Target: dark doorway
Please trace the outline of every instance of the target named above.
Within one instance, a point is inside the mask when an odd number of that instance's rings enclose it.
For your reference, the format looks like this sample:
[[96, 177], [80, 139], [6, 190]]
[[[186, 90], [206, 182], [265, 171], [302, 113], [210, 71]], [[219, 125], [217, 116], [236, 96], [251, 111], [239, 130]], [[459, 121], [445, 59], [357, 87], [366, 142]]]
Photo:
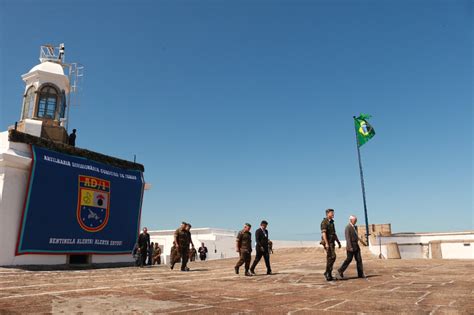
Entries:
[[69, 264], [72, 265], [86, 265], [90, 264], [90, 255], [72, 254], [74, 255], [69, 255]]

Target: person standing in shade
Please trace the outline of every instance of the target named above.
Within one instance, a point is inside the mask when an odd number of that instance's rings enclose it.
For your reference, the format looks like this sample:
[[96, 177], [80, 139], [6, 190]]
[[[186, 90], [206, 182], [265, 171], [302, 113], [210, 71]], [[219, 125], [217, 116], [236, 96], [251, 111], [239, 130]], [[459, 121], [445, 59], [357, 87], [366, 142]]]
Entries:
[[326, 218], [322, 219], [321, 226], [322, 239], [321, 244], [323, 245], [327, 255], [326, 269], [324, 275], [327, 281], [331, 281], [335, 279], [332, 276], [332, 272], [334, 263], [336, 259], [335, 246], [335, 242], [337, 242], [339, 248], [341, 248], [341, 244], [336, 234], [334, 222], [334, 209], [326, 209]]
[[204, 243], [202, 243], [200, 248], [198, 249], [199, 255], [201, 261], [205, 261], [207, 257], [208, 250]]
[[147, 264], [151, 266], [153, 262], [154, 248], [154, 242], [151, 242], [148, 250], [148, 259]]
[[188, 259], [189, 253], [190, 238], [190, 234], [187, 230], [187, 224], [186, 222], [182, 222], [181, 226], [175, 231], [174, 236], [174, 240], [176, 243], [176, 248], [178, 252], [181, 257], [181, 271], [189, 271], [189, 268], [187, 266]]
[[155, 263], [159, 265], [161, 264], [161, 249], [158, 243], [155, 243], [154, 247], [153, 256], [153, 264], [152, 262], [153, 266]]
[[197, 252], [194, 246], [195, 245], [190, 245], [192, 246], [189, 253], [190, 261], [193, 262], [195, 261], [197, 256]]
[[147, 232], [147, 228], [145, 226], [139, 236], [137, 241], [138, 247], [140, 251], [141, 260], [140, 267], [142, 267], [147, 264], [146, 263], [147, 256], [148, 250], [150, 246], [150, 236]]
[[256, 256], [253, 263], [250, 269], [251, 274], [255, 274], [255, 268], [263, 256], [265, 263], [267, 271], [267, 276], [272, 274], [270, 263], [269, 246], [268, 240], [269, 241], [267, 228], [268, 222], [264, 220], [260, 223], [260, 228], [256, 230], [255, 234], [256, 242]]
[[237, 263], [234, 268], [236, 274], [239, 274], [239, 268], [245, 263], [245, 276], [251, 276], [249, 270], [251, 259], [252, 245], [251, 234], [250, 229], [251, 231], [251, 226], [249, 223], [245, 223], [243, 229], [238, 233], [236, 241], [236, 251], [239, 253], [240, 257]]
[[74, 146], [75, 148], [76, 135], [76, 131], [78, 130], [74, 129], [73, 129], [72, 133], [69, 135], [68, 139], [68, 143], [70, 146]]
[[347, 257], [341, 266], [338, 270], [338, 274], [340, 278], [344, 278], [343, 274], [351, 262], [354, 257], [356, 261], [358, 277], [361, 278], [365, 278], [363, 270], [363, 266], [360, 247], [358, 243], [359, 241], [358, 233], [358, 229], [356, 225], [357, 221], [357, 217], [352, 214], [349, 218], [349, 223], [345, 229], [345, 233]]

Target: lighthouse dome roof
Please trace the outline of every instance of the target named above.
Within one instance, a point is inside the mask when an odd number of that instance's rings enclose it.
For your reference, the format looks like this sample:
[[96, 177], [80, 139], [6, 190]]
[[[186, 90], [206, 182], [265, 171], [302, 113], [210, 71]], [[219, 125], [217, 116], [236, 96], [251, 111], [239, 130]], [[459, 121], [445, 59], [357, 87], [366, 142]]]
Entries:
[[64, 75], [64, 71], [62, 66], [60, 64], [53, 62], [45, 61], [47, 62], [43, 62], [33, 67], [29, 72], [33, 72], [37, 70], [62, 75]]

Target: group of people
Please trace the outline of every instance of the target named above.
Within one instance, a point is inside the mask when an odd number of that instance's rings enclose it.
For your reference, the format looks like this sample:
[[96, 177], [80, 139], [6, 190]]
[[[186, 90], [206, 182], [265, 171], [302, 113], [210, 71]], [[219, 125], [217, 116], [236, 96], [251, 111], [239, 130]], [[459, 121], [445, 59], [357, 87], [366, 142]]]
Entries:
[[174, 238], [173, 245], [171, 249], [170, 258], [170, 268], [174, 269], [175, 264], [181, 261], [181, 271], [189, 271], [190, 269], [187, 265], [188, 261], [195, 261], [198, 253], [201, 261], [205, 261], [207, 257], [208, 250], [204, 243], [201, 243], [201, 246], [197, 252], [194, 245], [192, 240], [191, 231], [191, 224], [186, 222], [182, 222], [181, 226], [174, 232]]
[[[245, 275], [250, 276], [255, 275], [255, 268], [263, 256], [265, 263], [268, 275], [272, 274], [270, 263], [270, 252], [272, 252], [272, 242], [268, 239], [267, 221], [263, 220], [255, 233], [256, 241], [256, 255], [254, 261], [251, 266], [252, 240], [251, 231], [251, 224], [246, 223], [243, 228], [238, 234], [236, 242], [236, 250], [239, 254], [239, 259], [234, 268], [236, 274], [239, 274], [239, 270], [242, 265], [245, 265]], [[366, 245], [364, 241], [358, 237], [357, 217], [352, 214], [349, 218], [349, 223], [345, 229], [346, 248], [347, 256], [343, 263], [337, 270], [337, 274], [340, 280], [344, 278], [344, 272], [355, 257], [356, 262], [358, 277], [365, 278], [359, 242]], [[324, 273], [326, 281], [332, 281], [335, 279], [332, 274], [336, 256], [335, 244], [337, 243], [339, 248], [341, 248], [341, 243], [336, 233], [334, 222], [334, 209], [326, 209], [326, 216], [321, 223], [321, 244], [324, 248], [326, 252], [326, 269]]]
[[[245, 272], [245, 276], [250, 276], [255, 275], [255, 268], [263, 257], [265, 263], [267, 275], [273, 275], [270, 262], [270, 255], [273, 251], [267, 228], [269, 223], [263, 219], [255, 233], [255, 246], [256, 254], [253, 262], [251, 265], [252, 244], [251, 223], [246, 223], [241, 231], [238, 232], [236, 240], [236, 250], [239, 254], [239, 259], [234, 268], [236, 274], [239, 274], [240, 267], [244, 264]], [[191, 224], [182, 221], [181, 225], [174, 233], [174, 240], [170, 255], [170, 268], [173, 269], [176, 263], [181, 262], [181, 271], [189, 271], [187, 264], [189, 260], [195, 261], [198, 253], [201, 261], [206, 260], [208, 251], [204, 244], [196, 251], [191, 235]], [[336, 258], [336, 242], [341, 249], [341, 243], [336, 233], [334, 221], [334, 209], [326, 209], [326, 216], [321, 223], [321, 244], [324, 248], [326, 252], [326, 267], [324, 276], [327, 281], [331, 281], [335, 279], [332, 274], [334, 265]], [[359, 238], [357, 226], [357, 217], [352, 214], [349, 218], [349, 223], [345, 229], [346, 248], [347, 256], [343, 263], [337, 270], [338, 278], [343, 279], [345, 271], [354, 258], [356, 259], [358, 278], [365, 278], [359, 242], [366, 245], [363, 240]], [[158, 243], [150, 243], [150, 237], [145, 226], [137, 241], [135, 252], [133, 253], [137, 255], [137, 264], [143, 266], [147, 264], [152, 265], [161, 263], [161, 249]], [[148, 257], [148, 263], [145, 262]]]
[[[181, 225], [175, 232], [173, 246], [171, 249], [170, 258], [170, 266], [172, 270], [175, 264], [181, 261], [182, 263], [181, 270], [185, 271], [189, 271], [187, 264], [188, 260], [195, 261], [198, 254], [201, 261], [203, 261], [207, 259], [208, 250], [204, 243], [201, 243], [201, 247], [196, 252], [190, 230], [192, 225], [183, 221]], [[150, 242], [150, 235], [149, 235], [146, 227], [144, 227], [137, 240], [132, 255], [135, 257], [136, 265], [142, 267], [146, 265], [150, 265], [161, 264], [161, 258], [162, 250], [158, 242]]]
[[263, 256], [267, 275], [272, 275], [272, 271], [270, 263], [270, 252], [272, 252], [272, 243], [269, 239], [267, 227], [269, 223], [265, 220], [262, 220], [260, 224], [260, 228], [256, 230], [255, 234], [256, 242], [256, 256], [251, 266], [251, 259], [252, 247], [251, 224], [246, 222], [243, 228], [238, 234], [236, 241], [236, 250], [239, 254], [239, 259], [234, 268], [236, 274], [239, 274], [239, 270], [242, 265], [245, 265], [245, 276], [250, 276], [255, 275], [255, 268]]
[[[352, 214], [349, 218], [349, 223], [345, 229], [346, 248], [347, 256], [343, 263], [337, 271], [337, 273], [340, 279], [344, 279], [344, 272], [355, 257], [358, 276], [360, 278], [365, 278], [359, 242], [366, 245], [363, 240], [358, 238], [358, 230], [356, 225], [357, 221], [357, 217]], [[334, 223], [334, 209], [326, 209], [326, 216], [321, 223], [321, 236], [322, 238], [320, 243], [324, 248], [326, 252], [326, 269], [324, 275], [327, 281], [333, 281], [334, 279], [332, 274], [333, 268], [336, 258], [335, 243], [337, 243], [339, 248], [341, 248], [341, 244], [337, 236]]]
[[150, 237], [147, 231], [147, 228], [145, 227], [142, 232], [139, 236], [136, 243], [132, 254], [135, 257], [136, 265], [142, 267], [146, 265], [150, 265], [161, 264], [161, 257], [162, 251], [159, 243], [150, 242]]

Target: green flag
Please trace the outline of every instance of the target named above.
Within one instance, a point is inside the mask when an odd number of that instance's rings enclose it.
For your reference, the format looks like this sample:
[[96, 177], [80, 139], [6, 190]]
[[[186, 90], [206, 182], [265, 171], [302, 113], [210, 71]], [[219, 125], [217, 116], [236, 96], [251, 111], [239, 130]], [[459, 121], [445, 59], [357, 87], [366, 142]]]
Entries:
[[357, 138], [358, 146], [360, 147], [370, 140], [375, 134], [375, 130], [373, 128], [368, 122], [367, 120], [371, 118], [371, 116], [366, 114], [362, 114], [358, 117], [354, 117], [355, 127]]

